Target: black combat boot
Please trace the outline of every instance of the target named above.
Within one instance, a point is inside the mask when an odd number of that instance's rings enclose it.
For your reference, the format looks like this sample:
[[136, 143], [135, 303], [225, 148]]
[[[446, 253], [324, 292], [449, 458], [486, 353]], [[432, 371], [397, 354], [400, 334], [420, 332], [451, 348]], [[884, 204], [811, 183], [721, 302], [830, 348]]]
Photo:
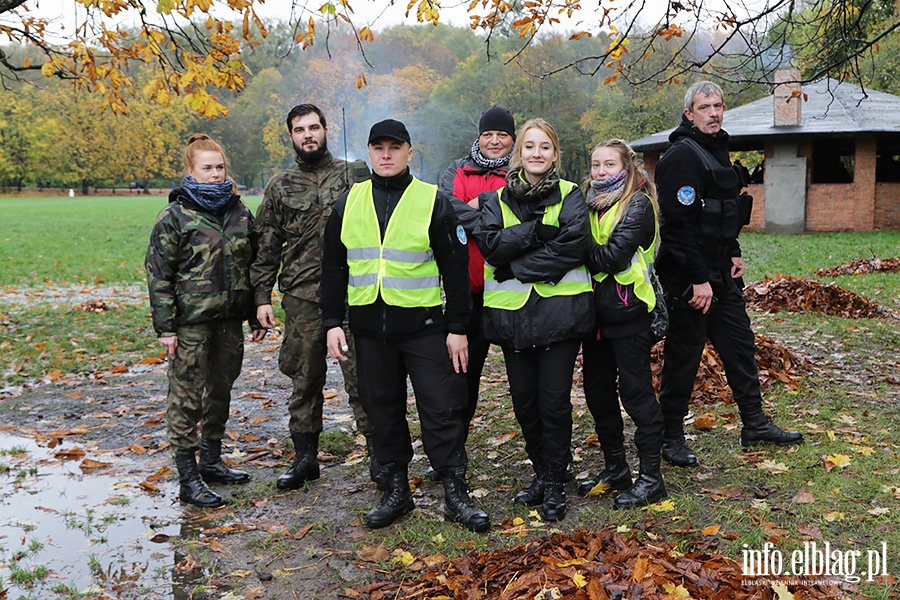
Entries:
[[201, 477], [194, 453], [177, 454], [174, 459], [179, 476], [180, 489], [179, 494], [179, 500], [199, 507], [208, 508], [218, 507], [225, 504], [223, 498], [209, 488]]
[[366, 514], [365, 521], [367, 526], [374, 529], [388, 526], [401, 516], [410, 512], [414, 509], [414, 505], [408, 480], [408, 465], [384, 465], [387, 470], [386, 489], [379, 503]]
[[579, 496], [585, 496], [600, 483], [605, 483], [608, 487], [605, 491], [628, 489], [632, 482], [630, 468], [626, 459], [624, 445], [612, 447], [602, 446], [605, 464], [604, 470], [594, 477], [589, 478], [580, 484], [577, 492]]
[[378, 490], [383, 491], [386, 489], [387, 481], [387, 473], [378, 462], [374, 454], [373, 442], [370, 435], [365, 435], [368, 458], [369, 458], [369, 468], [370, 480], [375, 483]]
[[546, 521], [560, 521], [565, 517], [566, 511], [566, 494], [564, 486], [566, 465], [562, 463], [547, 463], [544, 474], [544, 488], [543, 499], [541, 505], [541, 512], [542, 518]]
[[431, 466], [429, 465], [424, 474], [425, 478], [433, 482], [441, 482], [441, 474]]
[[484, 532], [490, 528], [490, 521], [487, 513], [480, 509], [478, 507], [468, 494], [466, 479], [466, 467], [464, 465], [440, 472], [441, 480], [445, 491], [444, 504], [444, 516], [446, 521], [458, 522], [471, 531], [476, 532]]
[[640, 462], [639, 475], [631, 487], [617, 496], [614, 501], [614, 508], [618, 509], [649, 505], [662, 499], [667, 496], [660, 469], [660, 454], [649, 454], [639, 456]]
[[664, 432], [662, 451], [662, 456], [666, 461], [675, 466], [682, 467], [695, 467], [698, 463], [697, 457], [687, 445], [684, 435], [683, 425], [680, 421], [677, 425], [667, 425]]
[[308, 481], [317, 480], [320, 476], [319, 464], [317, 458], [319, 433], [299, 433], [291, 431], [291, 437], [296, 451], [290, 468], [277, 479], [277, 489], [299, 489]]
[[743, 426], [741, 432], [741, 446], [752, 446], [768, 444], [779, 445], [788, 445], [799, 444], [803, 442], [803, 437], [800, 432], [788, 431], [783, 430], [772, 422], [769, 418], [765, 416], [760, 408], [741, 412]]
[[536, 506], [542, 504], [544, 493], [544, 480], [542, 476], [543, 467], [541, 462], [532, 457], [531, 460], [535, 474], [530, 485], [517, 493], [513, 500], [514, 503], [528, 506]]
[[199, 469], [202, 479], [208, 483], [216, 482], [230, 484], [247, 482], [250, 478], [249, 473], [231, 468], [221, 459], [222, 441], [201, 439], [199, 455]]
[[688, 446], [683, 435], [679, 437], [669, 438], [663, 438], [662, 455], [671, 465], [681, 467], [693, 467], [697, 465], [698, 461], [696, 456]]

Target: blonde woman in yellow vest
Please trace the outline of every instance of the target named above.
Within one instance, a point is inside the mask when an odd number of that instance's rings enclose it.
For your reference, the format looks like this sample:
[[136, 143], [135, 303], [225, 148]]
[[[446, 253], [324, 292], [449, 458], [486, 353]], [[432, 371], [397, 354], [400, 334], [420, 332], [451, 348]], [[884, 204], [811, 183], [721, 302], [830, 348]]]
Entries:
[[[654, 185], [638, 165], [634, 151], [622, 140], [614, 139], [597, 144], [591, 154], [591, 178], [586, 194], [593, 240], [587, 263], [595, 282], [594, 303], [598, 328], [583, 344], [583, 383], [587, 404], [592, 415], [605, 463], [605, 469], [580, 484], [578, 494], [601, 493], [611, 490], [623, 490], [614, 500], [615, 509], [649, 504], [667, 496], [659, 468], [663, 429], [662, 413], [651, 382], [650, 352], [651, 348], [650, 313], [656, 301], [650, 277], [659, 237], [658, 210]], [[635, 443], [640, 464], [638, 477], [633, 483], [624, 445], [624, 425], [619, 406], [619, 400], [636, 425]]]
[[486, 338], [503, 349], [514, 410], [523, 432], [526, 452], [536, 473], [531, 485], [517, 494], [513, 502], [540, 507], [546, 521], [562, 520], [566, 512], [564, 480], [570, 457], [572, 422], [570, 395], [575, 361], [582, 338], [594, 330], [590, 276], [584, 265], [590, 235], [586, 205], [581, 191], [575, 184], [559, 178], [560, 157], [558, 135], [552, 126], [541, 118], [527, 121], [517, 137], [505, 186], [496, 192], [483, 192], [481, 224], [475, 230], [475, 238], [486, 260], [483, 326]]

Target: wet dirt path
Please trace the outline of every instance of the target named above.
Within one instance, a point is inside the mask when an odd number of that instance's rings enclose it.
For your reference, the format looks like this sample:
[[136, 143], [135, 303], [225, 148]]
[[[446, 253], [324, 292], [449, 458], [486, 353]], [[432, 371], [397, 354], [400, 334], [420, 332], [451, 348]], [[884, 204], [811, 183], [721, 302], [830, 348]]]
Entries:
[[289, 462], [286, 404], [291, 381], [276, 370], [280, 339], [272, 333], [261, 344], [247, 343], [242, 374], [236, 383], [224, 449], [226, 459], [252, 474], [252, 482], [241, 488], [217, 485], [216, 490], [234, 501], [221, 510], [205, 511], [182, 505], [177, 499], [177, 485], [165, 437], [166, 364], [135, 365], [127, 372], [107, 374], [103, 379], [69, 378], [29, 389], [5, 390], [0, 402], [0, 599], [65, 598], [63, 594], [90, 593], [92, 598], [192, 599], [209, 598], [336, 598], [344, 587], [368, 581], [373, 574], [356, 559], [355, 549], [365, 536], [358, 514], [379, 497], [367, 477], [364, 440], [356, 434], [337, 363], [329, 359], [324, 426], [326, 432], [345, 431], [351, 448], [337, 457], [322, 452], [322, 477], [305, 489], [282, 494], [273, 483]]

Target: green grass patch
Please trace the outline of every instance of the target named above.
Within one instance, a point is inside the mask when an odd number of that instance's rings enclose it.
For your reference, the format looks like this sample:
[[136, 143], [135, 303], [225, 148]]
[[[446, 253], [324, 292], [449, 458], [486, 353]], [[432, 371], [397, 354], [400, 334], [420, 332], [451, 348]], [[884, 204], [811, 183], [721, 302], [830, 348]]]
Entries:
[[900, 256], [900, 231], [876, 231], [868, 232], [812, 233], [798, 236], [777, 235], [754, 232], [743, 233], [740, 238], [743, 256], [747, 269], [744, 279], [748, 282], [761, 280], [765, 277], [775, 277], [780, 274], [817, 279], [860, 294], [889, 307], [900, 308], [897, 291], [900, 286], [900, 273], [877, 273], [831, 277], [816, 276], [817, 269], [836, 267], [853, 259], [877, 257], [883, 259]]
[[[4, 216], [3, 232], [0, 236], [0, 264], [4, 265], [0, 277], [0, 285], [23, 287], [58, 285], [115, 283], [139, 283], [145, 281], [143, 263], [150, 234], [158, 212], [167, 204], [167, 198], [158, 196], [122, 196], [118, 197], [40, 198], [0, 198], [0, 210]], [[247, 203], [254, 212], [261, 198], [248, 198]]]
[[773, 276], [779, 273], [802, 277], [814, 277], [817, 269], [835, 267], [855, 258], [890, 258], [900, 256], [900, 231], [859, 232], [813, 233], [792, 236], [750, 232], [742, 233], [740, 239], [743, 257], [747, 267], [746, 280], [751, 281], [761, 279], [766, 275]]
[[47, 578], [50, 573], [49, 569], [43, 565], [38, 565], [32, 568], [23, 567], [17, 564], [10, 565], [9, 576], [9, 581], [20, 586], [30, 587]]
[[357, 449], [357, 445], [354, 437], [345, 431], [339, 430], [330, 430], [322, 433], [319, 442], [319, 449], [324, 452], [331, 455], [337, 459], [342, 460], [351, 452]]
[[15, 383], [46, 377], [53, 379], [65, 374], [92, 372], [138, 361], [159, 354], [161, 349], [150, 324], [149, 306], [124, 305], [104, 312], [85, 312], [70, 305], [56, 306], [45, 303], [0, 307], [0, 346], [3, 350], [4, 358], [2, 377], [8, 382]]
[[[367, 534], [367, 544], [408, 552], [418, 559], [440, 553], [452, 557], [473, 549], [493, 549], [539, 538], [553, 531], [612, 526], [651, 545], [661, 539], [683, 552], [698, 551], [723, 554], [741, 563], [745, 549], [760, 549], [769, 542], [786, 556], [812, 542], [843, 551], [860, 550], [863, 562], [868, 552], [888, 548], [887, 572], [897, 577], [900, 567], [895, 548], [900, 548], [900, 493], [896, 423], [900, 415], [900, 393], [892, 370], [900, 340], [900, 323], [893, 319], [849, 319], [813, 313], [750, 313], [754, 329], [811, 360], [816, 370], [794, 390], [780, 384], [764, 393], [766, 411], [781, 426], [804, 433], [803, 446], [743, 449], [740, 444], [740, 421], [734, 403], [691, 404], [693, 415], [710, 412], [718, 416], [718, 425], [708, 432], [686, 428], [702, 464], [696, 469], [663, 468], [670, 504], [622, 511], [612, 510], [613, 493], [585, 499], [574, 495], [575, 484], [567, 485], [569, 513], [561, 524], [541, 524], [530, 508], [512, 505], [513, 494], [530, 482], [531, 468], [526, 464], [522, 438], [512, 410], [501, 354], [496, 351], [488, 358], [479, 406], [468, 444], [470, 489], [488, 492], [477, 501], [492, 517], [492, 532], [478, 536], [440, 519], [441, 490], [437, 484], [421, 483], [438, 503], [415, 510], [397, 526]], [[860, 293], [895, 308], [900, 289], [900, 274], [888, 273], [821, 278], [814, 271], [866, 256], [895, 257], [900, 247], [900, 231], [859, 234], [820, 234], [790, 237], [753, 234], [742, 236], [749, 281], [780, 273], [820, 279]], [[599, 446], [586, 443], [595, 429], [576, 376], [573, 394], [575, 473], [585, 475], [603, 467]], [[855, 597], [886, 598], [898, 593], [898, 584], [869, 584], [863, 577]], [[626, 445], [633, 472], [638, 467], [631, 420], [626, 417]], [[523, 534], [498, 533], [516, 522], [526, 524]], [[414, 569], [405, 576], [417, 578]]]

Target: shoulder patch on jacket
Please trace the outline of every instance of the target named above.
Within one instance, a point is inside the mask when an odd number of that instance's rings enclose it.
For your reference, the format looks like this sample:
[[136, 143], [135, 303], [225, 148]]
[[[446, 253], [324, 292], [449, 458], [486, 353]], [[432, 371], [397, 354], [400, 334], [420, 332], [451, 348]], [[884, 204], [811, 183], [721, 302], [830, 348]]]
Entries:
[[366, 181], [370, 179], [371, 175], [368, 167], [364, 160], [356, 160], [351, 163], [351, 175], [354, 183]]
[[680, 188], [677, 192], [677, 199], [682, 205], [689, 206], [695, 201], [696, 197], [696, 192], [693, 187], [685, 186]]

